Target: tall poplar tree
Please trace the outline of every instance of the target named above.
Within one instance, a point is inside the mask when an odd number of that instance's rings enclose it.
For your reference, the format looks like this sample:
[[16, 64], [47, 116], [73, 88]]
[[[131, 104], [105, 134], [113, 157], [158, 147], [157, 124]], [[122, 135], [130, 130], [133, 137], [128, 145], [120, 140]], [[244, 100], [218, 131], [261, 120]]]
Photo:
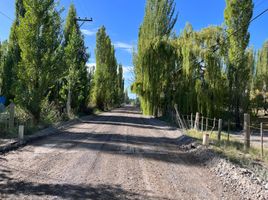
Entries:
[[122, 65], [119, 65], [118, 76], [118, 81], [117, 85], [118, 87], [117, 91], [118, 89], [117, 95], [118, 93], [118, 103], [119, 105], [123, 103], [124, 101], [124, 82], [123, 73], [123, 69]]
[[117, 62], [115, 56], [115, 51], [110, 39], [106, 32], [104, 25], [97, 32], [95, 53], [96, 57], [96, 67], [94, 77], [92, 96], [92, 102], [99, 108], [103, 110], [111, 108], [116, 106], [116, 99], [118, 95], [118, 87], [117, 80], [118, 82], [117, 73]]
[[249, 42], [250, 36], [248, 30], [250, 22], [253, 12], [253, 4], [252, 0], [226, 0], [226, 8], [224, 13], [226, 28], [228, 45], [227, 60], [227, 70], [229, 89], [229, 101], [230, 107], [229, 109], [233, 114], [238, 128], [240, 125], [240, 117], [242, 105], [242, 99], [247, 88], [247, 82], [249, 77], [249, 73], [245, 64], [246, 58], [245, 52]]
[[8, 45], [8, 51], [5, 56], [3, 63], [3, 82], [2, 91], [4, 96], [9, 100], [14, 98], [15, 96], [15, 84], [17, 77], [17, 68], [19, 63], [21, 59], [21, 50], [18, 43], [18, 27], [20, 23], [20, 18], [23, 18], [25, 14], [25, 9], [23, 4], [23, 0], [16, 0], [15, 5], [15, 20], [12, 25], [9, 38]]
[[263, 109], [267, 111], [268, 107], [267, 100], [267, 96], [268, 88], [267, 90], [268, 78], [268, 41], [265, 41], [262, 47], [258, 52], [256, 58], [256, 67], [253, 79], [253, 87], [252, 98], [253, 108], [255, 108], [257, 112], [259, 109], [263, 110]]
[[65, 97], [64, 98], [66, 101], [66, 106], [68, 115], [71, 116], [72, 112], [71, 110], [78, 111], [82, 111], [86, 107], [87, 99], [89, 92], [89, 74], [87, 70], [86, 63], [89, 57], [86, 51], [86, 48], [84, 42], [84, 38], [79, 28], [77, 21], [77, 16], [75, 8], [73, 4], [70, 7], [68, 15], [66, 21], [64, 32], [64, 56], [65, 60], [66, 70], [64, 74], [66, 82], [63, 93]]
[[268, 41], [265, 41], [261, 49], [258, 51], [257, 58], [256, 75], [255, 84], [256, 90], [257, 88], [260, 92], [261, 91], [266, 87], [267, 87], [268, 83]]
[[52, 0], [23, 0], [23, 4], [25, 11], [24, 17], [19, 17], [20, 23], [18, 27], [18, 41], [21, 52], [21, 60], [18, 66], [17, 72], [18, 80], [16, 86], [16, 101], [22, 106], [29, 110], [33, 114], [36, 123], [40, 120], [41, 106], [42, 102], [46, 97], [48, 95], [49, 89], [54, 84], [54, 80], [58, 78], [59, 70], [58, 60], [59, 56], [58, 52], [60, 48], [61, 40], [60, 36], [61, 34], [61, 23], [60, 14], [56, 8], [56, 3]]

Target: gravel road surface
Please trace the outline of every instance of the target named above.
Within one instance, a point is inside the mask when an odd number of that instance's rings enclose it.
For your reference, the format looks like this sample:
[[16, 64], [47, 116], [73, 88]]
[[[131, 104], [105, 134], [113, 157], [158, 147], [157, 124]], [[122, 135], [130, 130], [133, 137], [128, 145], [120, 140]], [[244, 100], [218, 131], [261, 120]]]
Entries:
[[242, 199], [236, 194], [227, 188], [205, 167], [188, 153], [179, 150], [177, 142], [182, 135], [179, 131], [158, 120], [144, 117], [134, 107], [126, 107], [93, 117], [88, 117], [73, 125], [63, 132], [44, 138], [17, 150], [0, 156], [0, 199], [43, 199], [82, 199], [111, 200], [115, 199], [130, 200], [139, 199], [143, 200], [150, 199], [159, 200], [176, 199]]

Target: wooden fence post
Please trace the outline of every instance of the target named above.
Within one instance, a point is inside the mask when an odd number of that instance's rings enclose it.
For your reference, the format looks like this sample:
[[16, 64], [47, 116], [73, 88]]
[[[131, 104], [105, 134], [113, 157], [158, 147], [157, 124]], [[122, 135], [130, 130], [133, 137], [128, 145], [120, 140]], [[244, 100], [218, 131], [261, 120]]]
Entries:
[[213, 129], [215, 129], [216, 125], [216, 118], [214, 118], [213, 123]]
[[247, 153], [250, 147], [250, 115], [246, 113], [244, 115], [244, 149]]
[[221, 139], [222, 123], [222, 119], [219, 119], [218, 126], [218, 141], [222, 140]]
[[200, 116], [198, 112], [196, 114], [195, 124], [194, 129], [199, 130], [199, 120]]
[[261, 157], [264, 158], [264, 154], [263, 145], [263, 136], [264, 138], [263, 131], [263, 123], [260, 124], [260, 128], [261, 142]]
[[18, 137], [21, 143], [22, 140], [23, 142], [24, 136], [24, 126], [22, 125], [19, 126], [19, 132]]
[[12, 102], [9, 106], [9, 115], [10, 113], [9, 120], [9, 129], [13, 129], [14, 128], [14, 124], [15, 112], [15, 104]]

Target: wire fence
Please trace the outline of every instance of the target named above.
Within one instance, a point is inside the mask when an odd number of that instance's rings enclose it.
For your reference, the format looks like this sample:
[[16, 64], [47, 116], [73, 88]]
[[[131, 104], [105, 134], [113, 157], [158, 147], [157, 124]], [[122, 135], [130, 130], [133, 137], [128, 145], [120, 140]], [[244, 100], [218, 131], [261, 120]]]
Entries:
[[250, 123], [250, 116], [247, 114], [244, 115], [244, 120], [242, 124], [244, 129], [238, 130], [232, 129], [232, 127], [236, 127], [237, 123], [233, 122], [229, 120], [224, 120], [216, 118], [211, 118], [203, 116], [199, 113], [193, 114], [182, 114], [178, 111], [175, 105], [175, 122], [178, 126], [185, 133], [191, 129], [195, 129], [201, 133], [210, 135], [215, 134], [217, 135], [217, 139], [220, 143], [223, 133], [228, 143], [230, 141], [230, 137], [235, 138], [235, 140], [239, 140], [244, 145], [244, 149], [247, 150], [252, 146], [255, 147], [260, 148], [262, 158], [264, 155], [264, 149], [268, 149], [268, 127], [268, 123]]
[[16, 105], [12, 103], [11, 104], [3, 109], [1, 113], [0, 111], [0, 138], [13, 138], [18, 136], [19, 125], [20, 126], [24, 126], [25, 131], [26, 130], [30, 130], [33, 126], [33, 119], [32, 115], [23, 110], [18, 107], [14, 106]]

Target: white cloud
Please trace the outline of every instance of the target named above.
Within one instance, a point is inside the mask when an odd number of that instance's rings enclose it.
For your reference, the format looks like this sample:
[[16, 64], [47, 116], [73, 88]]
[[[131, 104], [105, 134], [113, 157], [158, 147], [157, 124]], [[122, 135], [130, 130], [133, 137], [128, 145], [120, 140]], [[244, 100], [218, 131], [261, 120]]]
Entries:
[[97, 34], [96, 33], [97, 31], [95, 29], [93, 30], [81, 29], [81, 32], [85, 35], [89, 36], [93, 36]]
[[117, 42], [113, 43], [114, 47], [118, 49], [122, 49], [128, 52], [128, 53], [132, 53], [133, 47], [133, 45], [127, 43], [121, 42]]

